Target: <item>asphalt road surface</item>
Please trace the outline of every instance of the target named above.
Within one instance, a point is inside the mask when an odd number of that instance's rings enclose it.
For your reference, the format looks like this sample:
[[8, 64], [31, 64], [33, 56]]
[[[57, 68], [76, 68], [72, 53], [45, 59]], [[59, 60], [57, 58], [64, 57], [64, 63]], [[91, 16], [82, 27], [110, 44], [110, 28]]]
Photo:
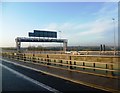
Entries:
[[32, 92], [37, 93], [35, 92], [44, 93], [46, 92], [49, 93], [55, 92], [53, 93], [66, 92], [72, 92], [77, 93], [75, 92], [83, 93], [87, 93], [85, 92], [92, 93], [106, 93], [108, 92], [97, 89], [93, 88], [78, 84], [62, 79], [58, 78], [45, 74], [32, 70], [30, 70], [30, 69], [19, 66], [9, 63], [5, 62], [6, 61], [1, 61], [2, 65], [1, 63], [0, 66], [2, 66], [2, 91], [3, 93], [6, 92], [19, 92], [17, 91], [26, 92]]

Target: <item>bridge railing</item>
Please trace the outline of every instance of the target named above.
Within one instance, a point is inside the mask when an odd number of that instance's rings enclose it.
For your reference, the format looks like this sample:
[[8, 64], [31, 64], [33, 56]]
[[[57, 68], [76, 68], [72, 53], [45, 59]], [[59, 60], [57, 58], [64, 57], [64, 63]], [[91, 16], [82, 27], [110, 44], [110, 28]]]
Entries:
[[48, 54], [46, 58], [42, 57], [36, 57], [33, 53], [33, 56], [29, 56], [21, 53], [2, 53], [2, 56], [5, 57], [16, 60], [22, 60], [22, 61], [36, 64], [41, 65], [55, 67], [61, 69], [69, 70], [73, 71], [86, 73], [91, 74], [102, 76], [114, 78], [119, 78], [120, 72], [120, 68], [116, 67], [120, 64], [119, 63], [105, 62], [104, 63], [100, 62], [96, 62], [82, 61], [71, 60], [71, 56], [69, 60], [61, 59], [59, 59], [49, 58]]

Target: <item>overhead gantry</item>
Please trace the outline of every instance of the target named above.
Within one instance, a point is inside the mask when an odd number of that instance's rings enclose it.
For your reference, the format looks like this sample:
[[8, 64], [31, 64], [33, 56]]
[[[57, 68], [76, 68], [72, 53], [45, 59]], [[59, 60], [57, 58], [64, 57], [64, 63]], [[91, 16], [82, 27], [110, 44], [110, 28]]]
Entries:
[[50, 42], [63, 43], [63, 51], [66, 51], [67, 47], [68, 40], [66, 39], [45, 39], [41, 38], [43, 39], [39, 38], [35, 38], [23, 37], [18, 37], [14, 40], [16, 41], [16, 45], [17, 51], [20, 51], [21, 46], [21, 42]]

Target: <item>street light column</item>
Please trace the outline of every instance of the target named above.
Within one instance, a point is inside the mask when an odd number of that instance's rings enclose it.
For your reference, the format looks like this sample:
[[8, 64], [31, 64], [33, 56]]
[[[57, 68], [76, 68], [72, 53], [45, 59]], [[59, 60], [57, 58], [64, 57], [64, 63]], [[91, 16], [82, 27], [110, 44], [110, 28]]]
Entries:
[[[61, 40], [61, 31], [59, 31], [59, 37]], [[60, 44], [60, 52], [61, 50], [61, 42]]]
[[116, 55], [116, 47], [115, 36], [115, 20], [116, 19], [112, 18], [114, 27], [114, 55]]
[[61, 40], [61, 31], [58, 32], [60, 33], [59, 37]]

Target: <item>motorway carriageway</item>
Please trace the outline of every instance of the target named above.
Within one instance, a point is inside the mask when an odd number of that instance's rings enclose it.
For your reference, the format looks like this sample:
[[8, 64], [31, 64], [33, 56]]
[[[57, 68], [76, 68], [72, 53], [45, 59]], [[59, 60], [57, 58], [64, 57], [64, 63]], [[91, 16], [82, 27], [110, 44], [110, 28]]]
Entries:
[[35, 92], [43, 93], [47, 92], [48, 93], [57, 93], [61, 92], [60, 93], [68, 92], [77, 93], [75, 92], [84, 93], [82, 92], [87, 93], [85, 92], [92, 93], [108, 93], [108, 92], [101, 90], [93, 88], [78, 84], [62, 79], [45, 74], [44, 74], [40, 72], [35, 71], [21, 66], [16, 65], [12, 63], [9, 63], [12, 61], [2, 60], [0, 58], [0, 67], [2, 67], [2, 92], [4, 93], [12, 91], [13, 92], [20, 92], [18, 91], [25, 92], [30, 92], [35, 93], [33, 92], [37, 93]]

